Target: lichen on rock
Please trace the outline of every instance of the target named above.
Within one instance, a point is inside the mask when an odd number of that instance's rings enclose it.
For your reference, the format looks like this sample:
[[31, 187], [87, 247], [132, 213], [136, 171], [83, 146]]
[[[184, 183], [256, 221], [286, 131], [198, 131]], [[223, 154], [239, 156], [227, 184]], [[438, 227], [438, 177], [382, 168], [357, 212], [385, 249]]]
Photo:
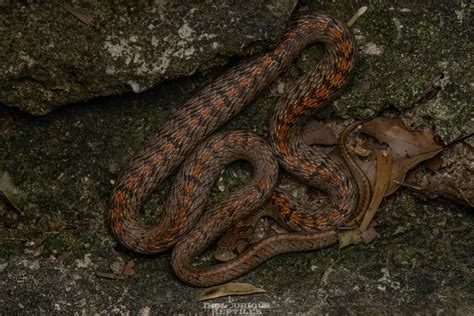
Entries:
[[[35, 115], [45, 114], [62, 105], [88, 100], [94, 97], [121, 93], [129, 91], [142, 92], [162, 81], [192, 74], [198, 69], [204, 70], [214, 65], [216, 57], [222, 63], [222, 56], [244, 55], [248, 53], [248, 48], [259, 44], [272, 45], [278, 40], [295, 5], [297, 0], [279, 0], [238, 2], [226, 0], [215, 4], [211, 2], [194, 2], [185, 6], [179, 1], [154, 1], [143, 4], [132, 2], [117, 4], [113, 2], [72, 2], [66, 11], [64, 3], [56, 1], [44, 3], [26, 1], [13, 4], [0, 4], [0, 36], [2, 40], [0, 47], [0, 102], [16, 107]], [[84, 20], [74, 15], [75, 10], [88, 17]]]

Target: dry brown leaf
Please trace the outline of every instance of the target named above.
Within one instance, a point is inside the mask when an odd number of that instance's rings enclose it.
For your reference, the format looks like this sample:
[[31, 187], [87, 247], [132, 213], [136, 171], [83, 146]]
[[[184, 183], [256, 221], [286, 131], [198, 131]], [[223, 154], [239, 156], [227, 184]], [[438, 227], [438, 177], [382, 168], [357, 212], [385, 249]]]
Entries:
[[363, 219], [360, 229], [363, 233], [366, 231], [372, 221], [389, 185], [391, 176], [392, 166], [392, 157], [391, 152], [388, 148], [387, 150], [379, 151], [378, 150], [377, 155], [376, 178], [374, 187], [373, 187], [371, 200]]
[[136, 274], [135, 270], [134, 272], [135, 262], [132, 260], [131, 260], [127, 262], [127, 263], [124, 267], [122, 273], [122, 275], [127, 276], [132, 276]]
[[124, 269], [124, 261], [119, 256], [118, 259], [111, 264], [110, 267], [111, 271], [115, 274], [118, 275], [122, 275], [122, 273]]
[[[380, 142], [387, 144], [390, 147], [393, 159], [391, 176], [389, 186], [385, 195], [386, 197], [396, 191], [399, 187], [398, 182], [403, 182], [406, 173], [420, 162], [431, 158], [444, 149], [442, 145], [437, 144], [433, 136], [426, 131], [420, 131], [408, 129], [399, 118], [377, 118], [362, 125], [361, 132], [365, 133], [374, 137]], [[366, 161], [360, 166], [366, 173], [373, 187], [375, 182], [373, 169], [375, 171], [375, 161]]]
[[93, 18], [89, 13], [83, 10], [77, 9], [73, 7], [70, 3], [65, 2], [63, 6], [66, 11], [67, 11], [78, 19], [85, 24], [89, 24], [92, 22]]
[[357, 244], [361, 242], [362, 233], [360, 229], [358, 228], [354, 228], [356, 229], [344, 230], [340, 230], [338, 233], [339, 245], [339, 249], [349, 246], [353, 244]]
[[256, 287], [254, 285], [246, 283], [227, 283], [225, 284], [205, 289], [200, 292], [197, 300], [199, 301], [208, 300], [225, 296], [246, 295], [258, 293], [263, 293], [267, 292], [264, 289]]
[[301, 134], [304, 142], [309, 145], [338, 145], [338, 139], [332, 131], [332, 130], [322, 123], [316, 120], [310, 120], [304, 127]]
[[378, 237], [379, 235], [373, 226], [374, 225], [370, 225], [368, 229], [362, 233], [362, 241], [366, 244], [367, 244], [371, 243], [374, 239]]

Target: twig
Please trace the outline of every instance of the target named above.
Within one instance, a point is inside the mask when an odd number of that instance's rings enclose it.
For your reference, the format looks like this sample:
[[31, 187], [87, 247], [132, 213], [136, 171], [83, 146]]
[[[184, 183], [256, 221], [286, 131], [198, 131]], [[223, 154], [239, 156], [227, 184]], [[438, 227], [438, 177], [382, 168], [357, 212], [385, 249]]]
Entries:
[[450, 228], [449, 228], [442, 230], [441, 231], [445, 233], [456, 232], [462, 232], [469, 228], [468, 227], [464, 225], [459, 226]]
[[431, 189], [428, 187], [421, 187], [406, 183], [395, 180], [392, 181], [394, 182], [401, 186], [406, 187], [419, 192], [423, 192], [433, 194], [437, 196], [443, 196], [448, 199], [457, 201], [458, 202], [463, 202], [465, 203], [472, 208], [473, 207], [474, 207], [473, 203], [469, 200], [462, 189], [455, 185], [453, 185], [454, 188], [456, 192], [458, 192], [460, 196], [458, 196], [454, 193], [453, 192], [449, 192], [449, 190], [435, 190]]
[[416, 186], [406, 183], [395, 180], [393, 180], [393, 182], [401, 186], [407, 187], [418, 191], [423, 191], [424, 189], [420, 187]]
[[[457, 138], [445, 146], [444, 149], [445, 150], [452, 147], [457, 144], [462, 142], [467, 139], [473, 136], [474, 136], [474, 133], [470, 133], [470, 134], [463, 136], [461, 136]], [[470, 145], [469, 146], [470, 148]]]
[[474, 206], [467, 197], [462, 189], [457, 186], [454, 186], [455, 188], [459, 193], [465, 201], [470, 207], [474, 207]]
[[75, 17], [85, 24], [88, 25], [92, 22], [93, 18], [90, 14], [83, 10], [80, 10], [75, 8], [69, 3], [65, 2], [63, 5], [63, 8]]
[[352, 27], [355, 22], [366, 12], [368, 8], [367, 6], [362, 6], [364, 7], [361, 7], [347, 23], [348, 26], [351, 27]]
[[23, 242], [30, 241], [30, 239], [22, 238], [11, 237], [8, 237], [4, 238], [5, 240], [12, 241], [19, 241]]
[[125, 277], [121, 275], [118, 275], [113, 273], [99, 272], [95, 272], [96, 276], [103, 278], [110, 279], [124, 279]]

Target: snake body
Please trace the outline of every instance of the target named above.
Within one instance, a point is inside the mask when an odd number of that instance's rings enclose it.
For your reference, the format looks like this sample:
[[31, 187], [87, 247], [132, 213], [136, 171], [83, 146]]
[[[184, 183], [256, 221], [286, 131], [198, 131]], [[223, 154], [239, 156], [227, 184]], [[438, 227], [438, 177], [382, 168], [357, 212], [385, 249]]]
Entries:
[[[162, 252], [174, 246], [172, 254], [172, 266], [178, 277], [188, 284], [196, 286], [210, 286], [228, 281], [246, 273], [270, 257], [287, 252], [314, 250], [337, 242], [336, 226], [348, 220], [359, 204], [357, 189], [350, 176], [336, 163], [304, 143], [300, 136], [302, 126], [313, 113], [336, 98], [351, 79], [357, 55], [356, 42], [349, 28], [343, 23], [331, 16], [319, 13], [305, 13], [293, 18], [280, 45], [272, 51], [241, 63], [230, 69], [183, 105], [146, 144], [143, 150], [134, 157], [115, 187], [110, 205], [109, 217], [111, 229], [116, 239], [128, 249], [145, 254]], [[239, 131], [211, 135], [244, 107], [290, 63], [299, 55], [303, 48], [313, 42], [323, 42], [327, 51], [318, 64], [295, 83], [279, 100], [270, 123], [270, 146], [260, 137], [249, 132]], [[210, 267], [197, 267], [192, 265], [194, 258], [205, 250], [207, 246], [234, 224], [262, 205], [269, 197], [273, 200], [282, 219], [296, 232], [271, 236], [257, 243], [233, 260]], [[232, 192], [204, 213], [207, 196], [220, 171], [230, 162], [239, 159], [248, 160], [254, 167], [254, 180]], [[328, 192], [331, 203], [323, 209], [315, 211], [293, 199], [286, 191], [275, 188], [277, 181], [278, 163], [287, 171], [303, 182]], [[181, 164], [170, 194], [164, 205], [160, 221], [154, 225], [145, 225], [139, 218], [139, 210], [145, 198]]]

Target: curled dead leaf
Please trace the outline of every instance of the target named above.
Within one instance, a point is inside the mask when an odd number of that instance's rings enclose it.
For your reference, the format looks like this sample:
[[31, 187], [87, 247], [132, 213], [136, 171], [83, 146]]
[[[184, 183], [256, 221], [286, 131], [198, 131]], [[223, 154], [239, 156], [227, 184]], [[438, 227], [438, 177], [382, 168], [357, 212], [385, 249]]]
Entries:
[[[381, 117], [362, 124], [361, 132], [374, 137], [380, 142], [388, 145], [391, 151], [393, 160], [389, 186], [385, 194], [387, 196], [395, 192], [399, 187], [398, 182], [403, 182], [407, 172], [421, 162], [433, 157], [444, 149], [442, 145], [437, 143], [434, 137], [428, 132], [409, 129], [399, 118], [385, 118]], [[376, 163], [375, 161], [366, 161], [361, 164], [361, 168], [365, 171], [373, 187], [374, 185], [376, 176], [374, 172]]]
[[359, 229], [342, 232], [340, 236], [340, 248], [353, 244], [359, 243], [361, 239], [368, 243], [377, 235], [375, 230], [368, 233], [368, 229], [383, 198], [396, 190], [408, 171], [422, 161], [433, 157], [445, 148], [437, 142], [433, 136], [425, 131], [418, 131], [407, 128], [399, 119], [383, 118], [377, 118], [362, 125], [360, 131], [373, 137], [380, 143], [387, 145], [384, 149], [376, 142], [367, 139], [366, 144], [370, 150], [365, 151], [364, 144], [360, 142], [354, 146], [354, 152], [360, 157], [369, 157], [375, 154], [376, 158], [362, 160], [355, 158], [354, 160], [369, 180], [372, 194], [370, 201]]
[[122, 275], [122, 271], [124, 270], [124, 261], [120, 257], [110, 265], [110, 268], [113, 273], [117, 275]]
[[199, 301], [208, 300], [225, 296], [243, 295], [247, 295], [259, 293], [265, 293], [266, 291], [251, 284], [245, 283], [228, 283], [205, 289], [200, 292], [197, 300]]

